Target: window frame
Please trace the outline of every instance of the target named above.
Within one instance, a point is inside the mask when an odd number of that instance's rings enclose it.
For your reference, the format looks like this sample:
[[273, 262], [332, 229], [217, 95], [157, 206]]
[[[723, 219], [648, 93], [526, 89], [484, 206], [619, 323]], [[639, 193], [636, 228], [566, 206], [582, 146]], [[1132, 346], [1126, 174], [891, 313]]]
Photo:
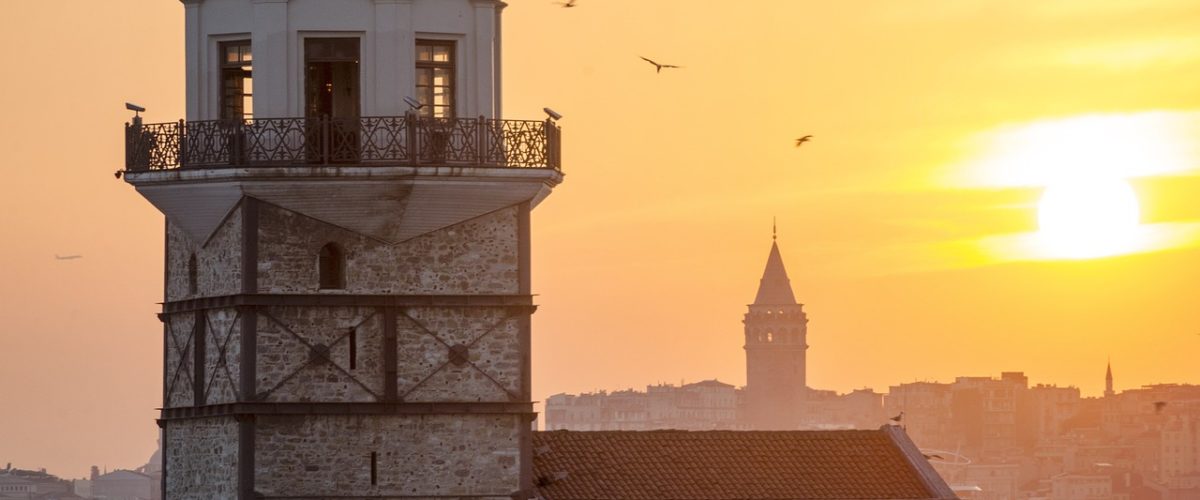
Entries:
[[[415, 72], [414, 77], [414, 89], [418, 101], [424, 104], [418, 111], [419, 116], [452, 119], [457, 118], [459, 109], [458, 98], [458, 41], [447, 39], [419, 38], [415, 40], [414, 51]], [[421, 60], [421, 50], [425, 45], [431, 48], [444, 47], [448, 49], [448, 61]], [[448, 91], [449, 102], [445, 116], [436, 116], [436, 107], [433, 101], [436, 89], [440, 87], [444, 88]], [[434, 73], [439, 69], [447, 70], [449, 74], [449, 82], [445, 85], [433, 85]], [[420, 83], [421, 73], [424, 69], [430, 71], [430, 82], [427, 86]], [[426, 101], [426, 93], [422, 89], [428, 89], [428, 98]]]
[[[221, 40], [217, 43], [218, 111], [218, 117], [223, 120], [246, 120], [253, 119], [253, 61], [253, 45], [250, 39]], [[231, 76], [235, 78], [241, 78], [236, 94], [228, 91], [227, 82]], [[238, 61], [230, 62], [227, 57], [229, 47], [238, 47]], [[240, 109], [240, 116], [230, 116], [230, 111], [234, 109]], [[245, 86], [246, 79], [251, 82], [251, 90], [247, 94]], [[250, 99], [251, 109], [247, 110], [245, 106], [246, 98]], [[236, 103], [231, 103], [230, 99], [235, 96]]]

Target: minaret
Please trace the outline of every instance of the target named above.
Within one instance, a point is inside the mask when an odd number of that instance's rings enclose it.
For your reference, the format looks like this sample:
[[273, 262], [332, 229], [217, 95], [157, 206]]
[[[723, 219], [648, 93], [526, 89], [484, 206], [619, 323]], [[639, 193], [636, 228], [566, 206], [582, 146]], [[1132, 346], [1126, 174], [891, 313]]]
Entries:
[[746, 420], [753, 428], [761, 430], [781, 430], [794, 429], [799, 425], [806, 385], [807, 317], [802, 305], [796, 302], [773, 230], [773, 240], [767, 262], [754, 303], [750, 305], [744, 319], [747, 372]]
[[126, 125], [126, 180], [165, 216], [165, 288], [162, 312], [164, 351], [162, 429], [164, 499], [383, 498], [528, 498], [532, 494], [530, 347], [530, 211], [560, 182], [559, 129], [552, 120], [500, 120], [500, 17], [504, 2], [494, 0], [183, 0], [186, 22], [187, 120]]
[[1115, 393], [1113, 387], [1113, 378], [1111, 366], [1111, 360], [1108, 361], [1105, 380], [1105, 388], [1104, 397], [1112, 397]]

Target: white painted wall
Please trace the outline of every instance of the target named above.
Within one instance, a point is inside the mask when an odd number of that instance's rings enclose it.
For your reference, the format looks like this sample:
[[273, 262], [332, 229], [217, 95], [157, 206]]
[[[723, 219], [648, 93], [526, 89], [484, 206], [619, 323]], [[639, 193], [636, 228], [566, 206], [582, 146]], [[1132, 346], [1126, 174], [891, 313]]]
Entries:
[[415, 95], [415, 39], [456, 40], [456, 106], [459, 117], [500, 117], [499, 86], [499, 20], [503, 3], [495, 0], [181, 0], [185, 5], [186, 26], [187, 120], [205, 120], [219, 118], [220, 86], [219, 42], [250, 38], [253, 52], [254, 116], [259, 118], [304, 116], [304, 41], [305, 37], [339, 36], [360, 38], [361, 111], [364, 116], [400, 116], [408, 109], [402, 97]]

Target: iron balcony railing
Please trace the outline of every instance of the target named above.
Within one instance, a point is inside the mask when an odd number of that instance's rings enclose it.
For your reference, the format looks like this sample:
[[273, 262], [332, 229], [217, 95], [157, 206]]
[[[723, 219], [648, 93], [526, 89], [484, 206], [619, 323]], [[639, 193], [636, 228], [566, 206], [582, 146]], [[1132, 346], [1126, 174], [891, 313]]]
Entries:
[[265, 118], [240, 120], [184, 121], [156, 124], [126, 123], [126, 171], [142, 171], [197, 167], [201, 168], [298, 165], [415, 165], [561, 169], [560, 128], [552, 121], [477, 119], [443, 119], [409, 115], [398, 117], [324, 118]]

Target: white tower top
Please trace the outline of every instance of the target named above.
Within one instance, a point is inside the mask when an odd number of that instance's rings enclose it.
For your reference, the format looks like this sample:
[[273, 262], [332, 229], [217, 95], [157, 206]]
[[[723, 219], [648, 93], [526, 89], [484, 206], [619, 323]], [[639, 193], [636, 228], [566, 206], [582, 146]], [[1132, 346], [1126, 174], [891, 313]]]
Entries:
[[500, 16], [505, 3], [494, 0], [336, 0], [337, 9], [330, 9], [331, 0], [183, 0], [186, 12], [187, 119], [191, 121], [242, 118], [296, 118], [378, 116], [400, 116], [411, 108], [405, 98], [421, 104], [419, 114], [442, 118], [500, 118]]

